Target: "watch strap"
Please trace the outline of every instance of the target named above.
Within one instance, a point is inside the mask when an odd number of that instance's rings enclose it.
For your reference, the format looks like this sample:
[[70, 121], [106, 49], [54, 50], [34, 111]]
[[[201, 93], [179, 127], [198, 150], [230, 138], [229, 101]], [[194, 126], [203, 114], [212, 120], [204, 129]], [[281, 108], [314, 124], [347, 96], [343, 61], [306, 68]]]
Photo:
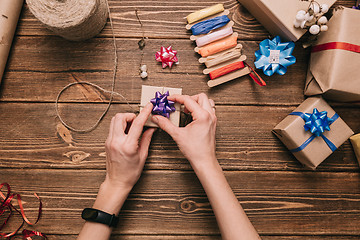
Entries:
[[95, 222], [104, 224], [109, 226], [110, 227], [116, 227], [118, 223], [119, 219], [115, 214], [110, 214], [100, 210], [91, 208], [85, 208], [82, 213], [82, 218], [87, 221]]

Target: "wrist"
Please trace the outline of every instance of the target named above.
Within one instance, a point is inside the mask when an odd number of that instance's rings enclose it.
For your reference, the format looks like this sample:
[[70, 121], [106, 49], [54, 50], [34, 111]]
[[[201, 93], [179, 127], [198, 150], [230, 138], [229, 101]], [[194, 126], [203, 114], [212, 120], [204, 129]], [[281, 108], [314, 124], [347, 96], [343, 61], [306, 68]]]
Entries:
[[115, 186], [105, 180], [100, 186], [97, 197], [93, 206], [93, 208], [106, 212], [106, 213], [118, 215], [122, 206], [126, 199], [132, 188], [129, 186]]
[[220, 171], [218, 170], [222, 171], [217, 159], [215, 156], [210, 156], [208, 157], [203, 157], [202, 159], [198, 159], [194, 161], [191, 162], [192, 167], [194, 171], [197, 175], [202, 174], [206, 174], [207, 172]]

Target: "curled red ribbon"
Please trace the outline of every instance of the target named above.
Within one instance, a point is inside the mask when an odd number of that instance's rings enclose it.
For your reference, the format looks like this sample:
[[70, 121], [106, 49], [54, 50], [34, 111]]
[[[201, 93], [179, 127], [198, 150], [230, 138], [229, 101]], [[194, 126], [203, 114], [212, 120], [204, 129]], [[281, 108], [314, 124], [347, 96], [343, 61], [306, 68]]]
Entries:
[[[42, 208], [42, 203], [39, 197], [36, 193], [34, 193], [35, 197], [39, 200], [39, 207], [38, 216], [35, 222], [31, 223], [28, 219], [25, 214], [20, 195], [15, 193], [11, 194], [11, 189], [9, 184], [7, 183], [4, 183], [0, 184], [0, 195], [2, 199], [0, 199], [1, 202], [0, 207], [0, 215], [4, 214], [7, 210], [9, 210], [9, 214], [5, 220], [0, 227], [0, 232], [4, 226], [5, 226], [12, 215], [14, 210], [19, 213], [22, 217], [23, 221], [19, 227], [14, 231], [10, 233], [0, 233], [0, 238], [9, 238], [15, 235], [24, 224], [25, 222], [30, 225], [32, 225], [36, 224], [39, 220], [41, 216]], [[26, 239], [31, 240], [31, 236], [38, 235], [36, 236], [41, 236], [47, 239], [47, 237], [43, 234], [39, 232], [27, 230], [23, 230], [23, 239]], [[17, 198], [18, 206], [19, 204], [20, 211], [11, 204], [12, 199], [16, 197]], [[7, 188], [7, 192], [6, 197], [1, 191], [1, 190], [4, 186]]]
[[358, 45], [348, 43], [344, 42], [330, 42], [328, 43], [322, 44], [314, 46], [311, 51], [312, 52], [317, 52], [327, 50], [338, 49], [345, 50], [353, 52], [360, 53], [360, 46]]

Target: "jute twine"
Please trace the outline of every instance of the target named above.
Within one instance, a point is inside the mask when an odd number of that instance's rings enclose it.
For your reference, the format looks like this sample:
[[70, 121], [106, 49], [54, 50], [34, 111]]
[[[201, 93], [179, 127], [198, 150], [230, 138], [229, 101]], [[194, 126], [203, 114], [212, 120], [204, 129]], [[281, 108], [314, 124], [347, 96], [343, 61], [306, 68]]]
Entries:
[[[115, 87], [115, 83], [117, 72], [118, 59], [117, 52], [116, 38], [114, 33], [114, 29], [109, 6], [107, 0], [105, 0], [106, 7], [109, 18], [110, 26], [112, 31], [112, 35], [114, 52], [114, 63], [111, 91], [106, 90], [99, 86], [95, 84], [85, 81], [71, 83], [65, 86], [58, 94], [56, 99], [55, 104], [56, 115], [62, 124], [67, 128], [75, 132], [84, 133], [89, 132], [95, 129], [99, 124], [108, 111], [115, 95], [119, 96], [124, 99], [127, 104], [132, 110], [134, 112], [136, 112], [134, 108], [130, 104], [128, 100], [120, 93], [114, 91]], [[58, 102], [61, 96], [64, 91], [72, 86], [77, 85], [77, 84], [88, 85], [106, 93], [110, 93], [110, 98], [106, 108], [102, 114], [98, 119], [95, 124], [88, 128], [84, 129], [78, 129], [71, 126], [64, 121], [61, 116], [59, 112], [58, 106]]]
[[82, 41], [93, 37], [99, 33], [104, 27], [106, 23], [108, 15], [107, 6], [107, 0], [26, 0], [28, 6], [33, 15], [45, 25], [49, 29], [58, 35], [66, 39], [74, 41]]

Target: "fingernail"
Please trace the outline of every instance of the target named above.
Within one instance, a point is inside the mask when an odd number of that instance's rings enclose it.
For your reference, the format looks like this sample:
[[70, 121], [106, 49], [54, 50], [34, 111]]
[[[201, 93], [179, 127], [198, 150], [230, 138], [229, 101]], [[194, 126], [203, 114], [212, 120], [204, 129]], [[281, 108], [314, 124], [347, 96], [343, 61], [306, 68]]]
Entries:
[[153, 122], [158, 123], [158, 117], [157, 116], [153, 116], [152, 119]]

